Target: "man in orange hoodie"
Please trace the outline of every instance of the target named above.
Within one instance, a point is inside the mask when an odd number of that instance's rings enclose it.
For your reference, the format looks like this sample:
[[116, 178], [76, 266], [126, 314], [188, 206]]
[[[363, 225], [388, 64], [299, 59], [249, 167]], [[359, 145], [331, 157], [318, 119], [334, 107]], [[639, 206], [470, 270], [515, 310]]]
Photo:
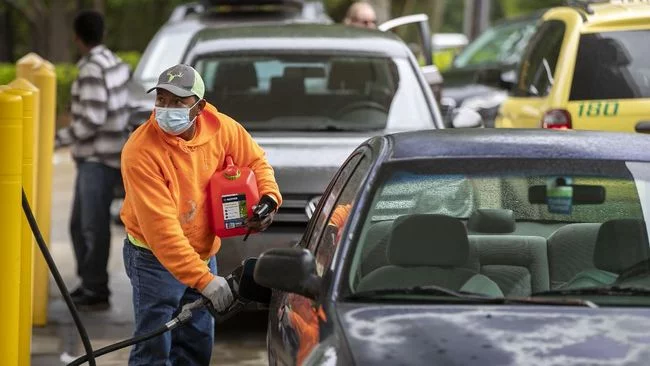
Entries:
[[[237, 166], [249, 166], [255, 174], [261, 199], [258, 204], [268, 204], [275, 211], [282, 201], [272, 168], [266, 160], [264, 152], [241, 125], [215, 108], [203, 99], [205, 90], [201, 76], [192, 67], [180, 64], [172, 67], [161, 74], [157, 86], [148, 91], [156, 90], [155, 109], [148, 121], [137, 129], [129, 139], [122, 153], [122, 171], [126, 195], [121, 214], [127, 234], [124, 249], [125, 268], [132, 284], [136, 336], [152, 331], [172, 318], [184, 304], [194, 301], [202, 295], [209, 299], [218, 312], [225, 309], [234, 300], [225, 278], [217, 275], [215, 256], [220, 247], [220, 239], [212, 233], [209, 223], [209, 212], [207, 200], [207, 185], [212, 175], [223, 167], [225, 156], [231, 156]], [[213, 319], [206, 310], [195, 311], [191, 322], [164, 335], [136, 345], [131, 351], [129, 365], [159, 365], [176, 364], [209, 365], [213, 343]], [[264, 231], [274, 218], [272, 214], [263, 220], [248, 220], [247, 225], [251, 230]]]

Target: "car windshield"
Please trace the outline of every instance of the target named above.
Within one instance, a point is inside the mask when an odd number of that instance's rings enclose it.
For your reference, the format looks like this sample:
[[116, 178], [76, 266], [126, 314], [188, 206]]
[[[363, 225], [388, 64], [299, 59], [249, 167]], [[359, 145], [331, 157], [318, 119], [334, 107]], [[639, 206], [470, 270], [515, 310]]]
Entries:
[[214, 56], [198, 59], [194, 66], [204, 79], [206, 87], [206, 99], [218, 107], [220, 111], [236, 119], [250, 131], [362, 131], [407, 128], [416, 121], [433, 125], [432, 116], [424, 93], [408, 60], [382, 57], [362, 57], [339, 55], [292, 55], [263, 53], [263, 55]]
[[650, 30], [619, 31], [587, 34], [581, 36], [578, 51], [570, 96], [570, 100], [625, 99], [650, 98], [650, 49], [647, 45]]
[[484, 32], [474, 41], [469, 44], [457, 57], [454, 62], [454, 67], [459, 68], [488, 64], [513, 64], [518, 62], [521, 57], [530, 38], [534, 32], [536, 27], [536, 20], [523, 21], [497, 26], [490, 28]]
[[451, 159], [447, 160], [413, 160], [387, 164], [381, 170], [372, 190], [373, 195], [353, 237], [348, 295], [353, 298], [368, 295], [405, 299], [427, 295], [432, 299], [450, 296], [431, 287], [491, 298], [539, 300], [561, 293], [600, 304], [604, 301], [636, 301], [640, 298], [650, 305], [650, 252], [644, 218], [649, 213], [650, 165], [646, 163], [602, 161]]

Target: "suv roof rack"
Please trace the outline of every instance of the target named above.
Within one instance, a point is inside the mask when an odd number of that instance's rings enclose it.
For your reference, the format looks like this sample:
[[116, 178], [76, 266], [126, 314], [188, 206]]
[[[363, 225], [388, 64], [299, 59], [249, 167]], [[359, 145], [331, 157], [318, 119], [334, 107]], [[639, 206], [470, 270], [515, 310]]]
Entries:
[[200, 0], [201, 3], [207, 11], [213, 11], [221, 9], [227, 9], [228, 11], [255, 12], [262, 12], [272, 10], [288, 10], [301, 11], [304, 5], [304, 0]]

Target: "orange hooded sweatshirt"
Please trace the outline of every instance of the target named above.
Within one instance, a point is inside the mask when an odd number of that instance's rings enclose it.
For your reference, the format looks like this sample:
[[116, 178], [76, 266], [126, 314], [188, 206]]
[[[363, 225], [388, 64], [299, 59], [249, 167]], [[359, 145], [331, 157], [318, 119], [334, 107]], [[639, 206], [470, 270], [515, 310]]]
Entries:
[[221, 242], [211, 231], [209, 223], [209, 206], [207, 202], [207, 185], [212, 175], [223, 168], [226, 155], [232, 156], [235, 165], [250, 167], [255, 174], [260, 195], [266, 194], [275, 199], [279, 206], [282, 200], [272, 168], [266, 160], [264, 152], [243, 127], [231, 118], [219, 112], [211, 104], [207, 104], [197, 119], [195, 136], [189, 141], [167, 134], [160, 129], [152, 114], [147, 122], [138, 128], [129, 139], [122, 152], [122, 173], [126, 195], [121, 213], [121, 218], [128, 234], [149, 248], [164, 267], [182, 283], [190, 287], [201, 290], [215, 277], [210, 272], [205, 260], [218, 252]]

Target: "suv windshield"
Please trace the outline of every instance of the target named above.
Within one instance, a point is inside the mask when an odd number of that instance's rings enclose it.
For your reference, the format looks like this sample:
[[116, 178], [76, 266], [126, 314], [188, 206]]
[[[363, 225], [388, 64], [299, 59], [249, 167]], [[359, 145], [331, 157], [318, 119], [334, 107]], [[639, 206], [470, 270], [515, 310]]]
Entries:
[[245, 126], [247, 130], [300, 131], [362, 131], [406, 127], [414, 121], [433, 121], [422, 89], [411, 66], [406, 59], [394, 59], [383, 57], [362, 57], [338, 55], [275, 55], [266, 53], [262, 55], [214, 56], [198, 59], [194, 66], [204, 79], [206, 87], [206, 99], [215, 105], [222, 112], [234, 118]]
[[580, 40], [573, 79], [570, 100], [623, 99], [650, 98], [650, 47], [647, 47], [650, 30], [637, 30], [633, 31], [621, 31], [586, 34], [582, 35]]
[[[434, 286], [463, 294], [510, 298], [547, 297], [566, 289], [573, 296], [601, 304], [600, 296], [612, 301], [627, 301], [623, 296], [645, 297], [645, 304], [650, 304], [650, 251], [644, 215], [648, 209], [650, 165], [643, 163], [589, 161], [483, 160], [463, 160], [433, 160], [392, 163], [382, 169], [370, 206], [355, 237], [349, 281], [351, 294], [388, 290], [392, 299], [422, 298], [426, 293], [412, 290]], [[450, 296], [438, 291], [429, 291], [429, 298]], [[595, 291], [575, 291], [589, 288], [599, 289]]]
[[454, 62], [454, 67], [459, 68], [488, 64], [513, 64], [519, 61], [528, 42], [535, 30], [536, 26], [536, 19], [523, 21], [503, 25], [490, 28], [483, 33], [457, 56]]

